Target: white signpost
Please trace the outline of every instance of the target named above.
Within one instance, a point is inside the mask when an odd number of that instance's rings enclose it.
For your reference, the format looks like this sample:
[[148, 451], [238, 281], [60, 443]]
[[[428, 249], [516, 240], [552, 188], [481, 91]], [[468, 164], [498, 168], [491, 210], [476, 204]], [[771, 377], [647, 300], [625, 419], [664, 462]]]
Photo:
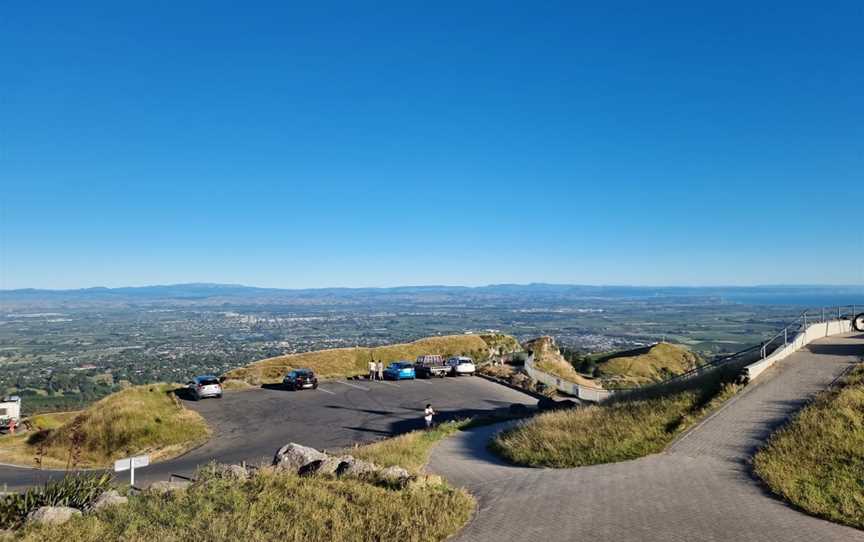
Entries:
[[114, 464], [114, 472], [120, 472], [128, 470], [130, 471], [130, 485], [134, 486], [135, 481], [134, 474], [136, 468], [142, 468], [149, 465], [149, 455], [143, 455], [134, 457], [116, 460]]

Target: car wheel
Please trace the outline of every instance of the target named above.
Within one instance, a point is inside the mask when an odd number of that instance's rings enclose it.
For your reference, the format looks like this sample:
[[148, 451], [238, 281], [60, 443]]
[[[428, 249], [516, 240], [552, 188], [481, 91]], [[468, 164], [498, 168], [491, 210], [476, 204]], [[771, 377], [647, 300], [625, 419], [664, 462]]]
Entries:
[[221, 399], [223, 396], [222, 394], [218, 394], [216, 397], [217, 399]]

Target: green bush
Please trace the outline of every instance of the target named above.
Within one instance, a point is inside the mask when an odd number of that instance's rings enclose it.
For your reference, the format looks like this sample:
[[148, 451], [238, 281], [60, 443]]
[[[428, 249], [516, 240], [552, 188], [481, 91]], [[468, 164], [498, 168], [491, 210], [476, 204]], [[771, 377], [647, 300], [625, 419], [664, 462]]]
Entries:
[[69, 475], [61, 479], [47, 482], [42, 486], [29, 489], [23, 493], [8, 495], [0, 499], [0, 529], [10, 529], [21, 526], [29, 513], [43, 506], [65, 506], [84, 510], [90, 507], [101, 494], [110, 487], [111, 477], [107, 472], [102, 474], [91, 474]]

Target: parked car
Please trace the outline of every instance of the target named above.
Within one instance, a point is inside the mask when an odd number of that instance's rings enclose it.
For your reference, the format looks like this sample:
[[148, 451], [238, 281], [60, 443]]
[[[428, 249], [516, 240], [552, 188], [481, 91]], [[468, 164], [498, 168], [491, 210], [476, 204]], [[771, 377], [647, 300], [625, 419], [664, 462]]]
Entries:
[[283, 386], [288, 389], [295, 391], [303, 389], [317, 389], [318, 385], [318, 380], [312, 369], [297, 369], [289, 372], [283, 379]]
[[189, 389], [193, 399], [197, 401], [201, 399], [210, 397], [221, 398], [223, 393], [222, 385], [216, 376], [208, 375], [194, 377], [195, 378], [187, 384], [187, 388]]
[[384, 371], [384, 378], [394, 380], [411, 379], [415, 379], [416, 375], [414, 367], [409, 361], [392, 362]]
[[442, 378], [451, 372], [451, 367], [445, 361], [442, 355], [422, 355], [418, 356], [414, 366], [416, 377], [426, 379], [434, 377], [438, 377]]
[[467, 375], [472, 376], [475, 374], [476, 368], [473, 359], [469, 357], [455, 357], [448, 359], [448, 364], [450, 368], [450, 374], [453, 376]]

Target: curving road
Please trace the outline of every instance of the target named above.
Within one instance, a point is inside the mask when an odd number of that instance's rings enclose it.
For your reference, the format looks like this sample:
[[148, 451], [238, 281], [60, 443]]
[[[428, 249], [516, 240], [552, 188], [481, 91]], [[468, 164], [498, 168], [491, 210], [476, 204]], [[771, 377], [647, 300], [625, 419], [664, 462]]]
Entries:
[[768, 494], [750, 473], [749, 460], [770, 433], [812, 397], [864, 356], [864, 333], [821, 340], [778, 364], [720, 410], [675, 442], [666, 452], [630, 462], [562, 470], [522, 468], [505, 464], [485, 450], [489, 438], [502, 427], [488, 427], [460, 434], [439, 444], [434, 453], [428, 469], [471, 491], [479, 500], [479, 512], [456, 540], [484, 542], [570, 540], [631, 542], [693, 542], [712, 541], [793, 542], [797, 541], [844, 542], [864, 541], [864, 532], [818, 519], [797, 511]]
[[[416, 429], [422, 426], [422, 409], [430, 402], [439, 414], [438, 420], [466, 417], [507, 407], [512, 403], [537, 404], [533, 397], [475, 376], [440, 379], [392, 382], [340, 381], [322, 381], [318, 390], [291, 392], [276, 388], [228, 392], [222, 400], [212, 399], [185, 404], [203, 415], [214, 430], [214, 436], [204, 445], [180, 457], [136, 471], [136, 485], [143, 486], [158, 480], [166, 480], [171, 474], [192, 475], [198, 466], [213, 460], [224, 463], [252, 463], [269, 462], [278, 448], [291, 441], [321, 449], [339, 449]], [[62, 476], [65, 472], [0, 466], [0, 488], [17, 489], [41, 483], [48, 478]], [[119, 479], [126, 481], [128, 475], [124, 472]]]

